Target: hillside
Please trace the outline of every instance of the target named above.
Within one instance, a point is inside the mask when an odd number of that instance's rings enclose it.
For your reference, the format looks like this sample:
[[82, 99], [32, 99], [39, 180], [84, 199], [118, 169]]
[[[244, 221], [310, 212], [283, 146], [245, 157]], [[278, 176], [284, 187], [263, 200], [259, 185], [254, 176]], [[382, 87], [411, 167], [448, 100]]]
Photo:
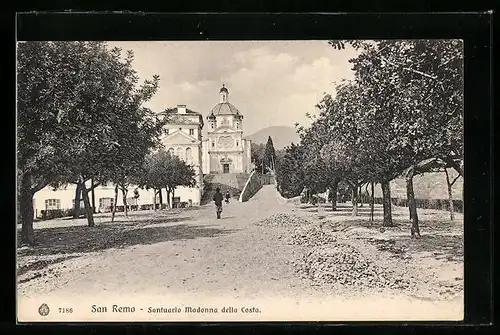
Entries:
[[245, 137], [248, 139], [257, 144], [263, 143], [264, 145], [267, 141], [269, 136], [271, 136], [275, 149], [282, 149], [292, 143], [299, 143], [299, 137], [294, 127], [282, 126], [273, 126], [262, 129], [255, 133]]

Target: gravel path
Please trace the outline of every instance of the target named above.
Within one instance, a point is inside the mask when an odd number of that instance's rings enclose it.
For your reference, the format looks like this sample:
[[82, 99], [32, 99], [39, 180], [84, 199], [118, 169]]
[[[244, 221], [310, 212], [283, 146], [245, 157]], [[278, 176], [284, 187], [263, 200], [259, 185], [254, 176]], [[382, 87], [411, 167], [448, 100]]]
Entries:
[[[298, 208], [291, 204], [279, 204], [274, 186], [265, 186], [256, 196], [246, 203], [232, 202], [224, 208], [222, 220], [216, 220], [213, 205], [203, 206], [194, 210], [151, 212], [147, 219], [133, 224], [136, 214], [138, 219], [143, 213], [133, 213], [128, 220], [121, 217], [116, 225], [122, 224], [124, 228], [116, 236], [109, 232], [107, 244], [100, 248], [88, 248], [78, 253], [80, 245], [69, 251], [65, 258], [37, 270], [35, 266], [18, 276], [18, 297], [20, 302], [41, 297], [86, 297], [90, 299], [108, 297], [195, 297], [200, 300], [229, 297], [233, 300], [276, 303], [281, 300], [286, 306], [316, 304], [341, 303], [344, 312], [350, 310], [355, 319], [398, 318], [398, 315], [408, 315], [407, 319], [426, 319], [433, 315], [439, 318], [461, 318], [463, 301], [459, 295], [449, 299], [432, 296], [432, 302], [425, 301], [402, 291], [383, 292], [335, 288], [302, 278], [297, 273], [294, 263], [306, 253], [308, 246], [288, 244], [283, 237], [290, 233], [290, 228], [255, 224], [276, 213], [287, 213], [317, 222], [315, 214]], [[330, 310], [316, 310], [313, 320], [347, 318], [340, 309], [336, 314]], [[146, 243], [130, 243], [120, 240], [124, 236], [143, 236], [146, 231], [151, 240]], [[20, 250], [19, 262], [28, 267], [29, 262], [41, 258]], [[392, 304], [385, 305], [395, 315], [384, 314], [372, 304], [381, 299]], [[98, 230], [110, 226], [106, 218], [97, 218]], [[283, 316], [268, 317], [268, 319], [286, 320], [285, 309], [281, 308]], [[311, 320], [311, 316], [303, 313], [292, 318]], [[367, 245], [362, 251], [372, 253], [375, 247]], [[62, 226], [61, 221], [54, 221], [53, 226]], [[62, 256], [58, 254], [44, 257], [46, 259]], [[416, 315], [412, 310], [423, 311], [422, 315]], [[351, 310], [345, 303], [352, 300]], [[44, 227], [49, 228], [51, 223], [43, 223]], [[440, 265], [430, 263], [429, 268]], [[75, 222], [76, 227], [83, 223]]]

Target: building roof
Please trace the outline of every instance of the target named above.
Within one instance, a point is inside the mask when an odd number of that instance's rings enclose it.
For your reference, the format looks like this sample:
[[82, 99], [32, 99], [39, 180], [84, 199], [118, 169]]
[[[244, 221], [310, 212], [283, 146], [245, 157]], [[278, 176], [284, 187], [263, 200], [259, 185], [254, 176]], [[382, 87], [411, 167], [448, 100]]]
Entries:
[[218, 115], [240, 115], [239, 111], [235, 106], [228, 102], [221, 102], [214, 106], [211, 111], [211, 114]]
[[[176, 107], [172, 107], [174, 108], [168, 108], [164, 110], [161, 114], [176, 114], [178, 112], [178, 108]], [[186, 109], [186, 114], [197, 115], [202, 115], [199, 113], [194, 111], [187, 108]]]

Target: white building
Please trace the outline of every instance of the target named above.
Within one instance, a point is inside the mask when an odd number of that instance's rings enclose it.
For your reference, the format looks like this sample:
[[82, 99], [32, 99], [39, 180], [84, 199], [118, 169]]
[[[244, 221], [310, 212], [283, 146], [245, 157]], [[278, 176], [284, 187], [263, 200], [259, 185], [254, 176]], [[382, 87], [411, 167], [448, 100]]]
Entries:
[[208, 138], [203, 140], [203, 169], [204, 173], [249, 173], [251, 170], [251, 141], [243, 138], [243, 116], [236, 107], [229, 102], [229, 90], [223, 85], [219, 92], [220, 96], [220, 102], [213, 107], [210, 113], [207, 117], [208, 134]]
[[[42, 214], [41, 210], [54, 210], [58, 209], [67, 210], [74, 208], [76, 189], [76, 184], [71, 184], [58, 189], [54, 189], [48, 186], [34, 194], [34, 216], [39, 218]], [[107, 212], [114, 203], [115, 193], [115, 187], [112, 183], [105, 185], [101, 185], [95, 188], [93, 193], [95, 198], [96, 212]], [[143, 190], [139, 189], [139, 199], [134, 199], [134, 187], [130, 187], [127, 196], [127, 204], [130, 206], [145, 206], [154, 204], [154, 196], [153, 191]], [[118, 191], [117, 206], [123, 206], [123, 201], [122, 192]], [[80, 200], [80, 208], [84, 208], [83, 200]], [[90, 188], [90, 180], [85, 184]], [[89, 193], [89, 200], [91, 201], [92, 193]]]
[[[177, 156], [188, 164], [193, 166], [196, 173], [195, 178], [197, 183], [195, 187], [188, 187], [180, 186], [175, 189], [174, 196], [168, 203], [172, 203], [184, 202], [191, 206], [196, 206], [200, 204], [203, 189], [202, 152], [202, 137], [203, 119], [202, 115], [189, 109], [184, 105], [178, 105], [177, 108], [167, 110], [164, 114], [169, 118], [169, 122], [166, 128], [167, 133], [161, 141], [170, 154]], [[166, 200], [166, 194], [164, 189], [161, 197]]]

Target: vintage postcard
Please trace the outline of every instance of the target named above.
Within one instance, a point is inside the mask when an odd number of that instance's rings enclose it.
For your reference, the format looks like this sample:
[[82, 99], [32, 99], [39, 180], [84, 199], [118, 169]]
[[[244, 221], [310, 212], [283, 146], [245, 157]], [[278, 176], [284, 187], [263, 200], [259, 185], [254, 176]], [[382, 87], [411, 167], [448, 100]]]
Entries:
[[464, 316], [463, 179], [463, 45], [462, 40], [414, 40], [170, 41], [18, 41], [17, 47], [17, 322], [274, 321], [389, 321], [462, 320]]

